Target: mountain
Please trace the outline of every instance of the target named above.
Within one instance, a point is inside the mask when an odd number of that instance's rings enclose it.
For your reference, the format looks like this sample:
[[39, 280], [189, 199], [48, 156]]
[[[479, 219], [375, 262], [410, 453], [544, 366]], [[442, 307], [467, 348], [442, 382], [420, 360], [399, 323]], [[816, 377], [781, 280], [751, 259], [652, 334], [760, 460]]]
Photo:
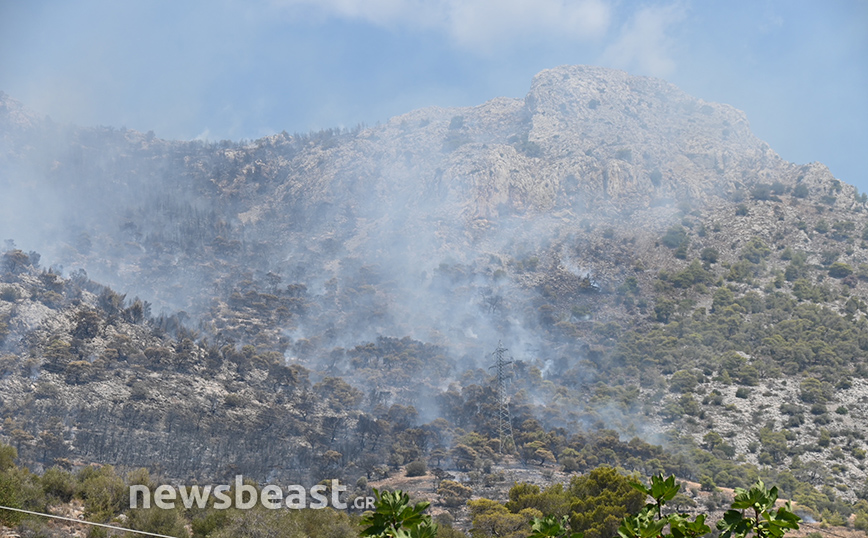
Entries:
[[[574, 66], [541, 71], [524, 100], [499, 98], [474, 108], [419, 109], [375, 126], [218, 143], [169, 141], [135, 131], [58, 125], [0, 95], [0, 188], [4, 195], [0, 234], [8, 239], [0, 290], [0, 318], [5, 326], [2, 436], [15, 441], [23, 458], [45, 468], [57, 461], [158, 467], [170, 477], [206, 477], [241, 469], [260, 480], [286, 476], [318, 481], [324, 473], [355, 481], [458, 446], [470, 446], [478, 457], [467, 467], [457, 455], [439, 458], [463, 472], [500, 459], [491, 353], [501, 341], [513, 356], [509, 389], [517, 458], [532, 466], [542, 445], [559, 464], [579, 471], [604, 462], [644, 471], [661, 466], [686, 478], [739, 487], [761, 473], [784, 483], [788, 494], [802, 494], [818, 512], [865, 494], [868, 381], [866, 198], [819, 164], [798, 165], [784, 161], [752, 134], [743, 112], [691, 97], [664, 81], [596, 67]], [[670, 455], [646, 447], [662, 443]]]

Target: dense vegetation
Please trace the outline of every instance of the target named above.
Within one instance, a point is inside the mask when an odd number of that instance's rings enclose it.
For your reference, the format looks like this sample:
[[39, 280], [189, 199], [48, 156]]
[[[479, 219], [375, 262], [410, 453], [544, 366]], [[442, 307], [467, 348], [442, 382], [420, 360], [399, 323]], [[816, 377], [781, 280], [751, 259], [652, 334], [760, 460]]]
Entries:
[[[144, 468], [132, 471], [121, 477], [112, 466], [88, 466], [75, 473], [55, 466], [39, 476], [15, 465], [16, 450], [8, 445], [0, 445], [0, 505], [50, 514], [61, 503], [81, 502], [84, 518], [143, 531], [181, 537], [197, 538], [233, 536], [288, 538], [354, 536], [425, 538], [466, 536], [451, 526], [450, 519], [438, 516], [437, 523], [425, 513], [430, 502], [410, 504], [407, 493], [370, 490], [361, 483], [345, 496], [350, 507], [354, 497], [374, 494], [376, 501], [373, 511], [349, 513], [332, 509], [270, 510], [257, 503], [252, 509], [217, 509], [213, 495], [204, 503], [167, 509], [154, 506], [129, 508], [130, 486], [145, 485], [153, 492], [159, 483]], [[670, 536], [677, 538], [707, 535], [711, 529], [706, 523], [711, 504], [697, 510], [696, 503], [682, 492], [674, 477], [653, 476], [648, 487], [608, 466], [598, 467], [586, 474], [573, 476], [567, 484], [556, 483], [544, 489], [527, 483], [516, 483], [509, 491], [509, 500], [503, 504], [483, 497], [466, 502], [472, 518], [471, 537], [568, 537], [605, 538], [616, 534], [624, 538], [644, 536]], [[747, 489], [736, 488], [731, 509], [715, 522], [723, 536], [782, 537], [800, 521], [790, 505], [776, 507], [778, 488], [765, 489], [762, 480]], [[0, 523], [16, 528], [22, 538], [63, 536], [69, 523], [59, 525], [45, 518], [0, 510]], [[856, 507], [855, 527], [868, 532], [868, 502], [862, 500]], [[115, 532], [91, 526], [88, 530], [89, 537], [107, 536]]]

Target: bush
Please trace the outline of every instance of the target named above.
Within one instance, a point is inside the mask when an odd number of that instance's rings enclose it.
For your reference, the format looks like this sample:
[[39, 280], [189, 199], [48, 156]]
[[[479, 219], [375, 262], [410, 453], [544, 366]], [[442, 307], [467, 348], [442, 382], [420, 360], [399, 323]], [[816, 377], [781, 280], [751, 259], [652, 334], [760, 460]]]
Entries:
[[440, 484], [437, 492], [440, 497], [443, 505], [449, 507], [456, 507], [461, 506], [472, 496], [472, 489], [452, 480], [443, 480]]
[[757, 184], [751, 191], [751, 195], [754, 199], [759, 200], [769, 200], [772, 195], [772, 190], [770, 185], [766, 184]]
[[12, 446], [0, 443], [0, 472], [4, 472], [14, 467], [15, 463], [14, 463], [18, 456], [17, 450]]
[[697, 384], [697, 379], [690, 371], [684, 370], [679, 370], [673, 374], [670, 380], [670, 390], [673, 392], [687, 393], [693, 391]]
[[704, 262], [711, 264], [717, 263], [719, 257], [719, 253], [717, 249], [712, 247], [705, 247], [700, 253], [700, 259]]
[[52, 467], [45, 471], [41, 479], [42, 488], [46, 495], [65, 503], [70, 501], [75, 493], [76, 489], [76, 484], [75, 477], [69, 472], [57, 467]]
[[809, 193], [808, 187], [804, 183], [800, 183], [795, 186], [792, 193], [794, 197], [803, 199], [808, 197]]
[[155, 507], [147, 509], [142, 508], [131, 510], [128, 515], [128, 524], [130, 528], [146, 532], [160, 534], [182, 538], [188, 537], [189, 535], [185, 527], [183, 518], [178, 509], [172, 510], [162, 509]]
[[420, 460], [416, 460], [406, 465], [405, 469], [407, 477], [412, 477], [425, 476], [428, 472], [426, 463]]
[[84, 501], [85, 510], [89, 517], [101, 522], [109, 520], [120, 512], [126, 499], [127, 489], [122, 479], [116, 475], [113, 466], [107, 465], [98, 468], [86, 467], [79, 472], [78, 479], [80, 483], [79, 490]]
[[715, 482], [711, 477], [707, 475], [700, 476], [700, 490], [705, 491], [711, 492], [716, 491], [717, 487]]
[[834, 262], [829, 269], [829, 276], [836, 278], [844, 278], [852, 274], [854, 271], [852, 267], [845, 263], [839, 262]]
[[[0, 473], [0, 505], [35, 511], [45, 511], [47, 507], [47, 500], [38, 481], [38, 477], [30, 472], [25, 468], [20, 468], [13, 466]], [[22, 514], [8, 511], [0, 510], [0, 523], [12, 526], [23, 519]]]
[[18, 301], [21, 297], [21, 293], [17, 287], [7, 286], [0, 289], [0, 300], [10, 302], [14, 302]]
[[579, 462], [575, 457], [571, 457], [562, 457], [560, 461], [563, 467], [562, 471], [566, 473], [578, 473], [581, 469]]
[[868, 513], [858, 513], [855, 518], [853, 524], [855, 529], [868, 533]]
[[669, 228], [662, 238], [662, 243], [670, 249], [676, 249], [686, 242], [688, 238], [686, 230], [680, 225], [674, 225], [673, 227]]
[[826, 384], [813, 377], [810, 377], [803, 380], [800, 385], [800, 399], [807, 403], [824, 403], [831, 398], [831, 388]]
[[583, 532], [587, 538], [594, 538], [614, 535], [617, 531], [619, 520], [628, 514], [636, 513], [644, 503], [645, 495], [632, 487], [628, 478], [623, 476], [611, 467], [599, 467], [586, 475], [573, 477], [568, 486], [570, 497], [570, 523], [572, 530]]
[[621, 160], [632, 163], [633, 157], [632, 149], [628, 148], [621, 148], [616, 151], [615, 158]]

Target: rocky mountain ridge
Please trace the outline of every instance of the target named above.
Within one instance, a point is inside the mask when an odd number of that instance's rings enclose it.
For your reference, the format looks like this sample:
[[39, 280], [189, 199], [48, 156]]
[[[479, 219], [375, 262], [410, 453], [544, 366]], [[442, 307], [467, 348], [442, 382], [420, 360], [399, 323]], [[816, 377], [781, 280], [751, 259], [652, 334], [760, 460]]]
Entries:
[[[740, 485], [753, 473], [790, 473], [834, 501], [857, 499], [866, 476], [865, 453], [868, 258], [865, 196], [834, 178], [822, 164], [788, 164], [751, 133], [743, 112], [690, 97], [667, 82], [582, 66], [551, 69], [536, 75], [524, 100], [500, 98], [473, 108], [417, 110], [372, 127], [295, 135], [283, 133], [250, 142], [174, 142], [127, 130], [65, 128], [29, 115], [7, 98], [0, 99], [0, 186], [7, 193], [0, 232], [58, 266], [47, 273], [32, 254], [7, 246], [0, 309], [5, 324], [4, 437], [17, 430], [22, 454], [44, 466], [62, 458], [142, 465], [164, 461], [169, 475], [220, 473], [228, 460], [264, 477], [294, 472], [373, 476], [375, 466], [398, 466], [459, 445], [472, 446], [481, 469], [497, 440], [489, 354], [501, 340], [516, 358], [511, 391], [519, 454], [530, 465], [541, 445], [562, 465], [578, 470], [594, 465], [596, 441], [566, 441], [580, 432], [616, 430], [624, 443], [634, 435], [690, 454], [688, 461], [660, 463], [698, 481], [703, 473], [722, 486]], [[241, 437], [290, 446], [260, 466], [244, 455], [267, 447], [231, 443]], [[649, 463], [616, 443], [611, 462], [645, 470]], [[231, 448], [202, 456], [203, 468], [184, 458], [197, 443]], [[98, 335], [77, 335], [79, 317], [95, 311]], [[156, 304], [148, 317], [146, 305], [90, 282], [88, 276]], [[331, 404], [309, 404], [318, 390], [339, 394]], [[169, 439], [178, 424], [191, 435], [175, 447]], [[109, 431], [86, 431], [101, 422], [124, 432], [104, 441]], [[135, 428], [136, 419], [148, 423], [154, 434]], [[48, 449], [50, 439], [62, 439], [56, 454]], [[332, 466], [310, 471], [318, 457]], [[180, 404], [190, 386], [196, 395]]]

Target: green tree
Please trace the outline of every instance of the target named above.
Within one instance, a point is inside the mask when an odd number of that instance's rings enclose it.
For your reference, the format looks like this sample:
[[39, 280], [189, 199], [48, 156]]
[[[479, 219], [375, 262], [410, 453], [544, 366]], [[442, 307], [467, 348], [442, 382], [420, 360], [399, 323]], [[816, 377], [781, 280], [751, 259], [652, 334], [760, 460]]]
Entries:
[[573, 500], [570, 506], [570, 526], [574, 532], [583, 532], [587, 538], [604, 538], [615, 534], [623, 518], [629, 514], [637, 513], [643, 504], [644, 495], [632, 487], [630, 480], [611, 467], [602, 466], [595, 469], [586, 475], [572, 478], [568, 490]]
[[45, 471], [40, 480], [44, 492], [49, 496], [61, 502], [69, 502], [75, 494], [76, 488], [75, 478], [71, 473], [58, 467], [51, 467]]
[[674, 373], [670, 379], [670, 390], [674, 392], [679, 392], [684, 393], [693, 391], [697, 384], [696, 376], [691, 372], [687, 370], [679, 370]]
[[472, 489], [457, 482], [450, 480], [441, 481], [437, 492], [440, 496], [443, 504], [450, 507], [455, 507], [463, 505], [472, 495]]
[[473, 468], [478, 458], [478, 453], [472, 448], [463, 444], [457, 444], [450, 452], [450, 456], [457, 468], [463, 471], [467, 471]]
[[529, 526], [526, 518], [518, 513], [511, 513], [507, 507], [495, 501], [484, 498], [468, 502], [472, 522], [471, 535], [475, 537], [497, 537], [524, 538], [527, 534]]
[[15, 461], [18, 457], [18, 453], [15, 447], [1, 443], [0, 444], [0, 472], [4, 472], [9, 469], [13, 468], [15, 465]]
[[80, 483], [79, 491], [84, 501], [85, 512], [91, 518], [99, 522], [107, 521], [121, 512], [126, 496], [127, 488], [122, 479], [116, 475], [113, 466], [105, 465], [97, 468], [87, 467], [79, 472], [78, 479]]

